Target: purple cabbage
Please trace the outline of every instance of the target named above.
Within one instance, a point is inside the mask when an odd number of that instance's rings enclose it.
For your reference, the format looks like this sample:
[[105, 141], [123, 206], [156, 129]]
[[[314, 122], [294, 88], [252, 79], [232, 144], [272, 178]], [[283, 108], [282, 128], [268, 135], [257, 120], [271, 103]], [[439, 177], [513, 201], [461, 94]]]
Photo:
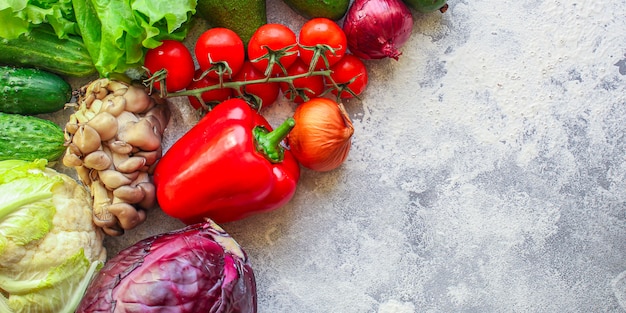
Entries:
[[149, 312], [194, 313], [203, 312], [226, 313], [257, 313], [257, 300], [255, 279], [253, 271], [245, 253], [234, 240], [226, 232], [213, 222], [207, 222], [188, 226], [179, 230], [146, 238], [127, 248], [108, 261], [90, 284], [76, 312]]

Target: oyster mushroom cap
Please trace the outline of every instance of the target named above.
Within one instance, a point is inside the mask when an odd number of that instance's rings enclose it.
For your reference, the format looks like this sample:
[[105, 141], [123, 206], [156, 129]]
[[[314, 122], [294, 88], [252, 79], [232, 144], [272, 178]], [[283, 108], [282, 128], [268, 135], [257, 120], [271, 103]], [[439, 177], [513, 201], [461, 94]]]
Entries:
[[154, 126], [158, 126], [158, 133], [162, 134], [167, 126], [171, 117], [171, 113], [169, 109], [168, 109], [166, 105], [160, 105], [153, 108], [146, 113], [145, 118], [149, 120]]
[[126, 185], [118, 188], [113, 191], [113, 195], [117, 198], [119, 202], [124, 202], [134, 204], [141, 202], [145, 197], [145, 191], [140, 188], [136, 186]]
[[151, 182], [142, 182], [144, 183], [140, 183], [137, 187], [143, 190], [145, 196], [144, 197], [141, 201], [137, 203], [138, 206], [143, 208], [148, 209], [155, 207], [157, 204], [156, 193], [156, 189], [155, 185]]
[[126, 142], [119, 140], [114, 140], [107, 142], [107, 145], [110, 150], [116, 153], [123, 154], [128, 154], [132, 152], [134, 148], [134, 147]]
[[108, 112], [100, 112], [92, 119], [87, 122], [87, 124], [96, 130], [100, 136], [101, 141], [107, 141], [114, 138], [117, 133], [118, 126], [118, 122], [115, 116]]
[[123, 185], [127, 185], [131, 183], [132, 179], [126, 176], [122, 173], [113, 169], [103, 170], [98, 172], [98, 176], [99, 178], [107, 189], [113, 190]]
[[101, 109], [100, 112], [106, 112], [111, 114], [115, 116], [117, 116], [124, 112], [126, 105], [126, 99], [122, 96], [116, 96], [111, 99], [107, 99], [103, 104]]
[[67, 167], [71, 167], [82, 166], [83, 162], [79, 156], [71, 152], [70, 146], [69, 148], [68, 146], [62, 160], [63, 165]]
[[133, 157], [129, 157], [115, 165], [115, 168], [119, 171], [123, 173], [130, 173], [138, 171], [140, 171], [141, 168], [146, 165], [146, 158], [138, 156], [131, 156]]
[[97, 170], [104, 170], [108, 169], [111, 165], [112, 161], [109, 155], [105, 151], [101, 150], [97, 150], [84, 157], [83, 164], [85, 167]]
[[127, 111], [124, 111], [117, 116], [118, 124], [118, 133], [122, 132], [136, 123], [140, 121], [140, 118], [136, 115], [131, 112]]
[[95, 129], [88, 125], [81, 125], [76, 132], [73, 137], [72, 142], [77, 146], [81, 153], [85, 155], [90, 153], [98, 149], [101, 145], [101, 139], [99, 134]]
[[129, 87], [129, 85], [123, 82], [114, 80], [109, 80], [108, 84], [106, 86], [107, 90], [113, 94], [121, 92], [125, 92]]
[[120, 202], [109, 205], [108, 210], [112, 214], [117, 218], [118, 222], [122, 229], [127, 230], [132, 229], [143, 222], [146, 218], [146, 213], [142, 210], [137, 210], [135, 207], [128, 203]]
[[143, 113], [152, 108], [156, 104], [153, 98], [147, 93], [145, 88], [131, 85], [128, 89], [124, 96], [126, 100], [126, 110], [135, 113]]
[[118, 139], [128, 143], [133, 146], [145, 151], [150, 151], [158, 149], [161, 144], [161, 135], [155, 131], [155, 127], [146, 119], [143, 119], [135, 123], [132, 123], [118, 132]]
[[162, 156], [162, 148], [160, 147], [159, 149], [152, 151], [141, 151], [133, 154], [133, 156], [137, 157], [141, 157], [145, 159], [146, 163], [144, 164], [149, 166], [155, 164], [158, 159]]

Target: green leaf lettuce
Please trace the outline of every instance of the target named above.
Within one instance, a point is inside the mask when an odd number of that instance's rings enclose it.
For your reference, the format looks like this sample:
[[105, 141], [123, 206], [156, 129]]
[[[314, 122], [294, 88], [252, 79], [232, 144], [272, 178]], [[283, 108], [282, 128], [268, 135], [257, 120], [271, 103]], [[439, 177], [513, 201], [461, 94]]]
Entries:
[[50, 24], [56, 33], [60, 38], [64, 38], [69, 34], [78, 35], [78, 30], [73, 12], [72, 0], [41, 1], [25, 0], [0, 0], [0, 21], [2, 21], [2, 27], [0, 27], [0, 38], [14, 39], [23, 34], [27, 34], [32, 28], [42, 24]]
[[123, 73], [131, 69], [135, 70], [140, 69], [147, 49], [158, 47], [164, 39], [183, 40], [187, 34], [191, 18], [196, 11], [197, 0], [182, 0], [178, 1], [164, 0], [0, 0], [0, 38], [14, 39], [27, 34], [35, 27], [48, 24], [52, 27], [59, 38], [65, 38], [69, 35], [77, 35], [81, 36], [96, 67], [101, 76], [108, 77], [112, 74]]
[[131, 69], [138, 69], [142, 64], [146, 50], [160, 45], [162, 40], [168, 39], [183, 40], [187, 34], [189, 22], [195, 11], [197, 0], [176, 1], [162, 0], [73, 0], [74, 10], [80, 32], [97, 69], [101, 75], [106, 77], [116, 73], [123, 73]]

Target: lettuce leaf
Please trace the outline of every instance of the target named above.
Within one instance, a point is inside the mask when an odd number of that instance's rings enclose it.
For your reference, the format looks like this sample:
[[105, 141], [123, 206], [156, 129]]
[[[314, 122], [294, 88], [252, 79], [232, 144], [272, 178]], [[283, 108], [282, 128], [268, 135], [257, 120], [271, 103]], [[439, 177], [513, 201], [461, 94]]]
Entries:
[[197, 0], [172, 1], [168, 0], [72, 0], [77, 23], [84, 41], [97, 69], [101, 76], [108, 77], [113, 74], [120, 73], [141, 67], [145, 53], [148, 49], [158, 47], [164, 39], [182, 40], [187, 34], [190, 19], [195, 12]]
[[0, 21], [2, 21], [2, 27], [0, 27], [0, 37], [7, 39], [14, 39], [23, 34], [27, 34], [32, 28], [42, 24], [50, 24], [59, 38], [66, 38], [68, 34], [78, 35], [78, 29], [73, 11], [72, 0], [39, 1], [29, 0], [0, 0]]

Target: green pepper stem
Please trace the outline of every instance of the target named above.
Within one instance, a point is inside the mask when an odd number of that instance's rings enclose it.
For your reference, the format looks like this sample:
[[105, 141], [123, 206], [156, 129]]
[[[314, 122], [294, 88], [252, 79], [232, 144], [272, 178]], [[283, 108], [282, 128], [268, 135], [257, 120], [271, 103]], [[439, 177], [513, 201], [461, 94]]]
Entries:
[[253, 134], [255, 139], [256, 149], [269, 161], [273, 163], [280, 163], [284, 158], [284, 149], [281, 143], [288, 135], [295, 125], [295, 120], [291, 117], [289, 117], [277, 128], [270, 132], [264, 127], [258, 126], [253, 129]]

